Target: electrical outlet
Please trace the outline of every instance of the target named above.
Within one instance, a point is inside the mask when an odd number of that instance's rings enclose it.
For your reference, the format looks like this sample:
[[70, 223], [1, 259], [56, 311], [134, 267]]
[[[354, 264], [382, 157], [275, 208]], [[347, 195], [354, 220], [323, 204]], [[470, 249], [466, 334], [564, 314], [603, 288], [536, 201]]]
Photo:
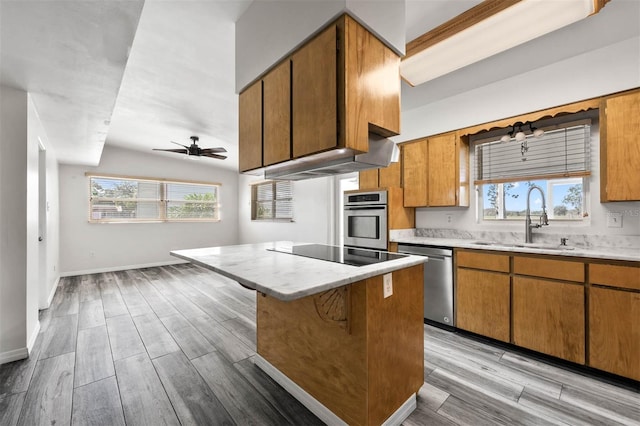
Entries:
[[612, 228], [621, 228], [622, 226], [622, 213], [616, 212], [609, 212], [607, 216], [607, 227]]
[[383, 276], [383, 295], [385, 299], [393, 294], [392, 273], [388, 273]]
[[452, 214], [446, 214], [446, 219], [447, 223], [451, 223], [452, 221]]

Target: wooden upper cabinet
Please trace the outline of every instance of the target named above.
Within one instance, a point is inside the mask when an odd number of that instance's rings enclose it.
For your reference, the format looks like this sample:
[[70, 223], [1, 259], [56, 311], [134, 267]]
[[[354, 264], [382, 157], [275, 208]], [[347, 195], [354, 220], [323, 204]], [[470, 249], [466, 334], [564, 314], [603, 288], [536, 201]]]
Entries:
[[293, 157], [295, 158], [337, 147], [338, 142], [337, 105], [337, 25], [331, 25], [299, 50], [292, 57], [293, 144]]
[[457, 180], [456, 165], [458, 159], [456, 153], [457, 138], [455, 133], [445, 134], [428, 139], [428, 152], [427, 157], [428, 161], [427, 171], [429, 183], [428, 186], [428, 206], [455, 206], [457, 195]]
[[640, 89], [630, 92], [604, 98], [600, 110], [601, 202], [616, 201], [640, 201], [640, 175], [638, 169], [640, 162], [640, 143], [638, 143], [638, 132], [640, 128]]
[[239, 157], [239, 170], [242, 172], [262, 167], [262, 81], [258, 81], [241, 93], [239, 97], [239, 150], [242, 154]]
[[403, 186], [405, 190], [405, 206], [418, 207], [457, 206], [468, 206], [469, 202], [468, 195], [469, 178], [468, 173], [468, 144], [465, 138], [460, 138], [456, 132], [452, 132], [418, 140], [403, 144], [405, 151], [403, 166]]
[[405, 207], [419, 207], [427, 205], [427, 194], [428, 176], [426, 171], [427, 167], [427, 138], [422, 140], [414, 141], [403, 145], [404, 151], [404, 160], [402, 166], [404, 194], [404, 203]]
[[[369, 148], [369, 132], [387, 137], [400, 134], [400, 59], [398, 55], [348, 15], [343, 15], [265, 74], [259, 80], [240, 94], [240, 171], [246, 171], [334, 149], [346, 148], [365, 153]], [[259, 100], [254, 87], [261, 87]]]
[[269, 106], [264, 111], [263, 115], [264, 119], [263, 139], [264, 149], [264, 166], [275, 164], [289, 159], [291, 154], [291, 105], [290, 94], [291, 65], [290, 61], [284, 61], [263, 78], [263, 90], [264, 104]]
[[368, 170], [364, 170], [359, 172], [359, 190], [374, 189], [380, 189], [379, 178], [379, 169], [370, 169]]

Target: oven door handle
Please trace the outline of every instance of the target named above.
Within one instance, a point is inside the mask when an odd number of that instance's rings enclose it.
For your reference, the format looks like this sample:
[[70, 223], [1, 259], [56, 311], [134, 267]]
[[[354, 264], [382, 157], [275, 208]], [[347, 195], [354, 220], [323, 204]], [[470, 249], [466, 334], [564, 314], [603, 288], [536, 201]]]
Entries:
[[346, 212], [347, 211], [362, 210], [383, 210], [387, 207], [383, 206], [370, 206], [366, 207], [345, 207]]

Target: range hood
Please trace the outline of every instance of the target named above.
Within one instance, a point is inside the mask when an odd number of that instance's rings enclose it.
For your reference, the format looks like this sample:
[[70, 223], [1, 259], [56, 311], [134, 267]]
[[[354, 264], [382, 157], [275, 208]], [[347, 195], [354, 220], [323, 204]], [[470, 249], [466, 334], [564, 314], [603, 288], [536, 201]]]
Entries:
[[336, 149], [270, 166], [265, 168], [265, 179], [274, 180], [302, 180], [335, 175], [389, 166], [392, 161], [398, 161], [399, 149], [393, 141], [375, 134], [369, 133], [369, 152], [360, 154], [350, 149]]

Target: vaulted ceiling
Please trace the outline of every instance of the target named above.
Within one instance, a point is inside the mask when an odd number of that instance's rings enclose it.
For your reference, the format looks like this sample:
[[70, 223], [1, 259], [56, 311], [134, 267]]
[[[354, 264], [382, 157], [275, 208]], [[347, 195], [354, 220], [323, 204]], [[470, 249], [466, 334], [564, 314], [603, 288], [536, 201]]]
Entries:
[[[227, 160], [202, 159], [212, 166], [237, 169], [238, 109], [235, 89], [234, 24], [250, 4], [251, 0], [162, 1], [158, 0], [88, 1], [4, 1], [0, 1], [0, 83], [30, 92], [56, 155], [61, 163], [98, 165], [104, 144], [139, 150], [152, 155], [173, 155], [153, 152], [151, 148], [172, 148], [171, 140], [188, 145], [190, 135], [200, 136], [200, 147], [225, 147], [229, 152]], [[403, 85], [402, 110], [411, 109], [542, 66], [633, 37], [640, 35], [640, 3], [636, 0], [613, 0], [597, 15], [523, 45], [414, 88]], [[477, 4], [481, 0], [406, 0], [406, 34], [409, 41]], [[523, 25], [536, 25], [523, 17]]]

